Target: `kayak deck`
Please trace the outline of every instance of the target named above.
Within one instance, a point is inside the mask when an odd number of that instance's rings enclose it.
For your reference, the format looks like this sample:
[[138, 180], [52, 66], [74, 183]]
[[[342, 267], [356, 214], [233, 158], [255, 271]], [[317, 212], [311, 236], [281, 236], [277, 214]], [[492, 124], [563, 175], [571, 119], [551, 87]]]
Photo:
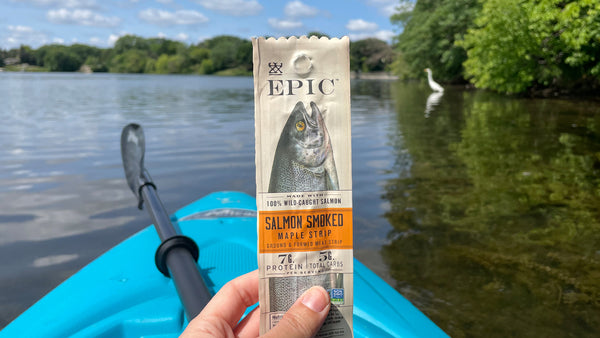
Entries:
[[[187, 324], [183, 309], [171, 280], [163, 276], [154, 266], [154, 253], [160, 242], [154, 228], [149, 226], [113, 248], [89, 264], [45, 296], [0, 332], [0, 337], [67, 337], [177, 337]], [[227, 281], [257, 268], [256, 202], [252, 196], [238, 192], [218, 192], [209, 195], [177, 211], [172, 217], [173, 223], [179, 226], [183, 234], [194, 239], [200, 248], [198, 263], [202, 268], [201, 272], [210, 290], [214, 295]], [[361, 263], [354, 259], [354, 333], [356, 337], [448, 337], [434, 323], [391, 287]]]

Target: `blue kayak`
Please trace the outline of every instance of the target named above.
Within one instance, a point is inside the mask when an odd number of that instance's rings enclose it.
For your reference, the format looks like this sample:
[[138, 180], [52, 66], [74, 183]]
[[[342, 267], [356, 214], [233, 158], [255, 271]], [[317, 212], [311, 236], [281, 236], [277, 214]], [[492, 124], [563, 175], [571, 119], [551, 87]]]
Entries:
[[[1, 337], [177, 337], [188, 324], [181, 303], [171, 280], [158, 271], [155, 265], [154, 254], [160, 242], [154, 227], [147, 227], [116, 246], [89, 264], [57, 287], [22, 314], [0, 332]], [[198, 264], [211, 292], [216, 293], [227, 281], [257, 268], [256, 202], [252, 196], [238, 192], [218, 192], [209, 195], [179, 210], [171, 217], [174, 224], [178, 225], [183, 234], [194, 239], [200, 248]], [[433, 322], [396, 291], [356, 259], [354, 263], [354, 333], [356, 337], [448, 337]]]

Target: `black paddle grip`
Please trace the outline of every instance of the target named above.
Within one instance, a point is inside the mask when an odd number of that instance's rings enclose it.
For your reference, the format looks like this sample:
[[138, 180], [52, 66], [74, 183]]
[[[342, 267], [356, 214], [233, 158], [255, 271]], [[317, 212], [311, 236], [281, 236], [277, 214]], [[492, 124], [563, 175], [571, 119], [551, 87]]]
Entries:
[[164, 275], [169, 278], [171, 277], [169, 271], [167, 264], [167, 257], [170, 250], [177, 248], [182, 248], [188, 251], [196, 262], [197, 262], [199, 255], [199, 249], [197, 245], [194, 240], [186, 236], [181, 235], [177, 235], [169, 238], [162, 242], [156, 251], [155, 256], [155, 263], [159, 271]]

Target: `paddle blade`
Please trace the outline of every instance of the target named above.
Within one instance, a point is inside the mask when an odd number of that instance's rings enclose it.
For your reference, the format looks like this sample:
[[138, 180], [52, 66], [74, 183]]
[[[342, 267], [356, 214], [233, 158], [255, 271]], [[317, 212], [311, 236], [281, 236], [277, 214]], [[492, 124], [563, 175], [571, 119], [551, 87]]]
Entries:
[[141, 201], [140, 186], [145, 183], [143, 178], [144, 168], [145, 140], [143, 130], [141, 126], [132, 122], [123, 128], [121, 136], [121, 152], [124, 169], [127, 182], [130, 188], [139, 201]]

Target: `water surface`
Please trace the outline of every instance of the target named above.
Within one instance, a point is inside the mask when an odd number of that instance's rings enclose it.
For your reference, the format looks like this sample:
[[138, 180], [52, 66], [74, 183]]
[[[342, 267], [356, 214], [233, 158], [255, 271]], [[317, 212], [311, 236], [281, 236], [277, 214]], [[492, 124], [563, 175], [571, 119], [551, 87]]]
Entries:
[[[600, 193], [598, 174], [600, 167], [600, 105], [593, 101], [518, 99], [449, 87], [443, 95], [433, 95], [425, 85], [369, 80], [352, 82], [352, 118], [355, 255], [402, 293], [452, 336], [592, 336], [600, 330]], [[151, 222], [147, 214], [136, 209], [135, 200], [124, 179], [119, 144], [121, 127], [130, 122], [143, 124], [146, 134], [146, 161], [167, 210], [171, 212], [208, 193], [219, 190], [239, 190], [255, 196], [253, 79], [197, 76], [2, 73], [0, 83], [0, 203], [0, 327], [5, 325], [33, 302], [98, 255]]]

